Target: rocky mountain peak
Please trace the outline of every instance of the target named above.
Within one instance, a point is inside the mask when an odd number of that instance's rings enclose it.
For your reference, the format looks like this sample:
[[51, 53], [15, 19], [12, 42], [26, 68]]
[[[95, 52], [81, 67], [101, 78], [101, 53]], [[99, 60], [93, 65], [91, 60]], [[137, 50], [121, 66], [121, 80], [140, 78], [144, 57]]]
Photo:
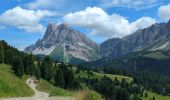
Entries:
[[43, 38], [47, 38], [52, 32], [53, 34], [53, 30], [54, 32], [57, 27], [57, 24], [53, 23], [49, 23], [47, 27], [46, 31]]
[[33, 45], [26, 48], [25, 51], [30, 53], [30, 52], [34, 54], [38, 54], [51, 55], [51, 57], [56, 59], [59, 60], [63, 60], [67, 59], [66, 62], [72, 61], [72, 59], [80, 59], [85, 61], [89, 61], [94, 60], [100, 56], [97, 54], [99, 50], [99, 48], [98, 44], [97, 44], [88, 38], [82, 33], [71, 28], [65, 24], [62, 24], [58, 25], [54, 23], [50, 23], [47, 27], [46, 31], [43, 38], [37, 41], [36, 44]]

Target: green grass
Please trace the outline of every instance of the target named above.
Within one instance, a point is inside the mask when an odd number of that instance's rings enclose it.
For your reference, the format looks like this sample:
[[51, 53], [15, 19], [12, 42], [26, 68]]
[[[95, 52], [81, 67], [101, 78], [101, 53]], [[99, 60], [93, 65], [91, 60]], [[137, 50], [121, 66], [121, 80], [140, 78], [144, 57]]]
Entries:
[[[124, 79], [129, 83], [133, 81], [133, 78], [125, 76], [120, 75], [106, 74], [101, 73], [93, 72], [95, 78], [101, 78], [105, 75], [110, 78], [114, 81], [117, 76], [117, 78], [120, 82], [123, 78]], [[82, 77], [88, 77], [87, 72], [87, 71], [82, 72], [81, 70], [80, 75]], [[76, 70], [75, 68], [74, 70]]]
[[76, 92], [75, 96], [75, 100], [104, 100], [104, 98], [98, 93], [94, 91], [87, 89], [86, 89]]
[[0, 64], [0, 97], [16, 97], [21, 96], [19, 97], [24, 96], [29, 96], [33, 95], [34, 92], [26, 85], [26, 80], [29, 78], [26, 76], [24, 77], [20, 79], [21, 78], [19, 78], [13, 73], [12, 72], [10, 68], [11, 67], [5, 64]]
[[46, 81], [42, 79], [41, 79], [37, 87], [37, 90], [42, 91], [49, 93], [50, 93], [50, 96], [73, 96], [74, 94], [74, 92], [73, 92], [59, 88], [54, 86], [47, 81]]
[[[79, 91], [71, 91], [59, 88], [54, 86], [47, 81], [42, 79], [41, 80], [37, 87], [37, 90], [42, 91], [49, 93], [50, 93], [50, 96], [65, 96], [76, 97], [76, 95], [77, 95]], [[89, 90], [87, 95], [86, 96], [91, 100], [103, 100], [102, 96], [98, 93], [94, 91], [90, 90]]]
[[133, 81], [133, 78], [125, 76], [119, 75], [105, 74], [93, 72], [98, 78], [100, 78], [104, 76], [105, 75], [113, 80], [115, 80], [116, 76], [118, 80], [121, 81], [123, 79], [125, 79], [128, 83], [129, 81], [129, 83]]
[[[148, 97], [146, 98], [146, 97], [142, 97], [142, 100], [150, 100], [150, 98], [153, 98], [153, 96], [156, 98], [156, 100], [170, 100], [170, 96], [164, 96], [148, 91], [147, 91], [148, 92]], [[151, 100], [153, 100], [151, 99]]]
[[100, 96], [102, 95], [94, 91], [90, 91], [88, 95], [89, 98], [90, 96], [91, 100], [104, 100], [102, 96]]
[[160, 60], [163, 59], [165, 59], [169, 58], [169, 57], [165, 55], [160, 52], [152, 52], [154, 53], [145, 54], [144, 57], [152, 58]]

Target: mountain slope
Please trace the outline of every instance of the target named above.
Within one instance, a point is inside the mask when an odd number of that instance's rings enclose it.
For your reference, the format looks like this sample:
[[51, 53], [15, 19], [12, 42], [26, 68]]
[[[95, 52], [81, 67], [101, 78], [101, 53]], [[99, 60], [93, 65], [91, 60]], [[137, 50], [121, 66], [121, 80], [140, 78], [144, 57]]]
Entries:
[[115, 39], [115, 38], [108, 40], [104, 42], [100, 45], [101, 55], [104, 57], [112, 57], [121, 56], [123, 55], [131, 52], [135, 52], [144, 50], [151, 51], [161, 50], [165, 51], [170, 50], [170, 21], [167, 23], [155, 24], [147, 28], [140, 30], [139, 30], [132, 34], [121, 39]]
[[0, 64], [0, 97], [10, 97], [25, 96], [29, 96], [33, 95], [33, 91], [25, 84], [25, 82], [27, 78], [28, 77], [25, 77], [21, 79], [15, 75], [15, 74], [11, 72], [11, 70], [10, 66], [9, 66], [5, 64]]
[[35, 45], [30, 46], [25, 49], [25, 52], [33, 53], [34, 54], [38, 54], [49, 55], [53, 58], [61, 61], [68, 62], [73, 61], [71, 60], [75, 59], [83, 61], [90, 61], [95, 60], [99, 57], [98, 54], [99, 46], [94, 42], [86, 37], [84, 34], [72, 29], [67, 26], [63, 24], [59, 25], [53, 24], [49, 24], [45, 33], [44, 37], [36, 42]]

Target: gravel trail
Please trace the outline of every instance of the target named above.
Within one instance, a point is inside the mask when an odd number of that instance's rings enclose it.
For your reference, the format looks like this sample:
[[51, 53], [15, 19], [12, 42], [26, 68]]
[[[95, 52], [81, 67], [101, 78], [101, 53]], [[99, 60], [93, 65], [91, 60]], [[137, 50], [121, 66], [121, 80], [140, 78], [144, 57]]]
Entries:
[[63, 96], [59, 97], [61, 96], [57, 97], [49, 97], [49, 94], [45, 92], [43, 92], [36, 90], [36, 88], [37, 84], [35, 83], [33, 78], [30, 78], [26, 81], [26, 85], [27, 83], [29, 87], [34, 91], [34, 95], [30, 97], [18, 97], [8, 98], [0, 99], [1, 100], [74, 100], [74, 98], [72, 97], [61, 97]]

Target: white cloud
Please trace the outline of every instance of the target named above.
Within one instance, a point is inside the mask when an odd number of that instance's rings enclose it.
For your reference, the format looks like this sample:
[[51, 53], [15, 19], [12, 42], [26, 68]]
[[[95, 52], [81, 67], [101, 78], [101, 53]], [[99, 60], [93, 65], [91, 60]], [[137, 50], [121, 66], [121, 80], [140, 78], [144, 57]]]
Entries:
[[97, 36], [102, 36], [106, 38], [119, 37], [123, 37], [132, 33], [139, 29], [142, 29], [148, 27], [156, 22], [156, 20], [149, 17], [143, 17], [135, 21], [130, 23], [126, 18], [117, 14], [108, 15], [107, 13], [100, 8], [96, 7], [90, 8], [92, 7], [88, 7], [83, 11], [76, 12], [74, 13], [70, 13], [65, 16], [64, 17], [63, 19], [65, 23], [71, 25], [75, 25], [83, 27], [90, 29], [91, 29], [91, 34]]
[[157, 0], [101, 0], [101, 6], [106, 7], [124, 7], [128, 8], [141, 9], [145, 9], [150, 8], [161, 4], [157, 2], [159, 1]]
[[44, 27], [43, 25], [39, 23], [41, 19], [42, 20], [44, 17], [51, 16], [55, 16], [56, 14], [52, 12], [50, 12], [46, 10], [30, 10], [24, 9], [20, 7], [16, 7], [11, 9], [10, 9], [6, 11], [0, 15], [0, 23], [6, 25], [6, 26], [10, 26], [17, 27], [17, 28], [25, 30], [27, 32], [43, 32], [45, 28]]
[[160, 7], [159, 7], [158, 11], [158, 15], [162, 20], [167, 21], [170, 19], [170, 4], [166, 5], [164, 5]]

